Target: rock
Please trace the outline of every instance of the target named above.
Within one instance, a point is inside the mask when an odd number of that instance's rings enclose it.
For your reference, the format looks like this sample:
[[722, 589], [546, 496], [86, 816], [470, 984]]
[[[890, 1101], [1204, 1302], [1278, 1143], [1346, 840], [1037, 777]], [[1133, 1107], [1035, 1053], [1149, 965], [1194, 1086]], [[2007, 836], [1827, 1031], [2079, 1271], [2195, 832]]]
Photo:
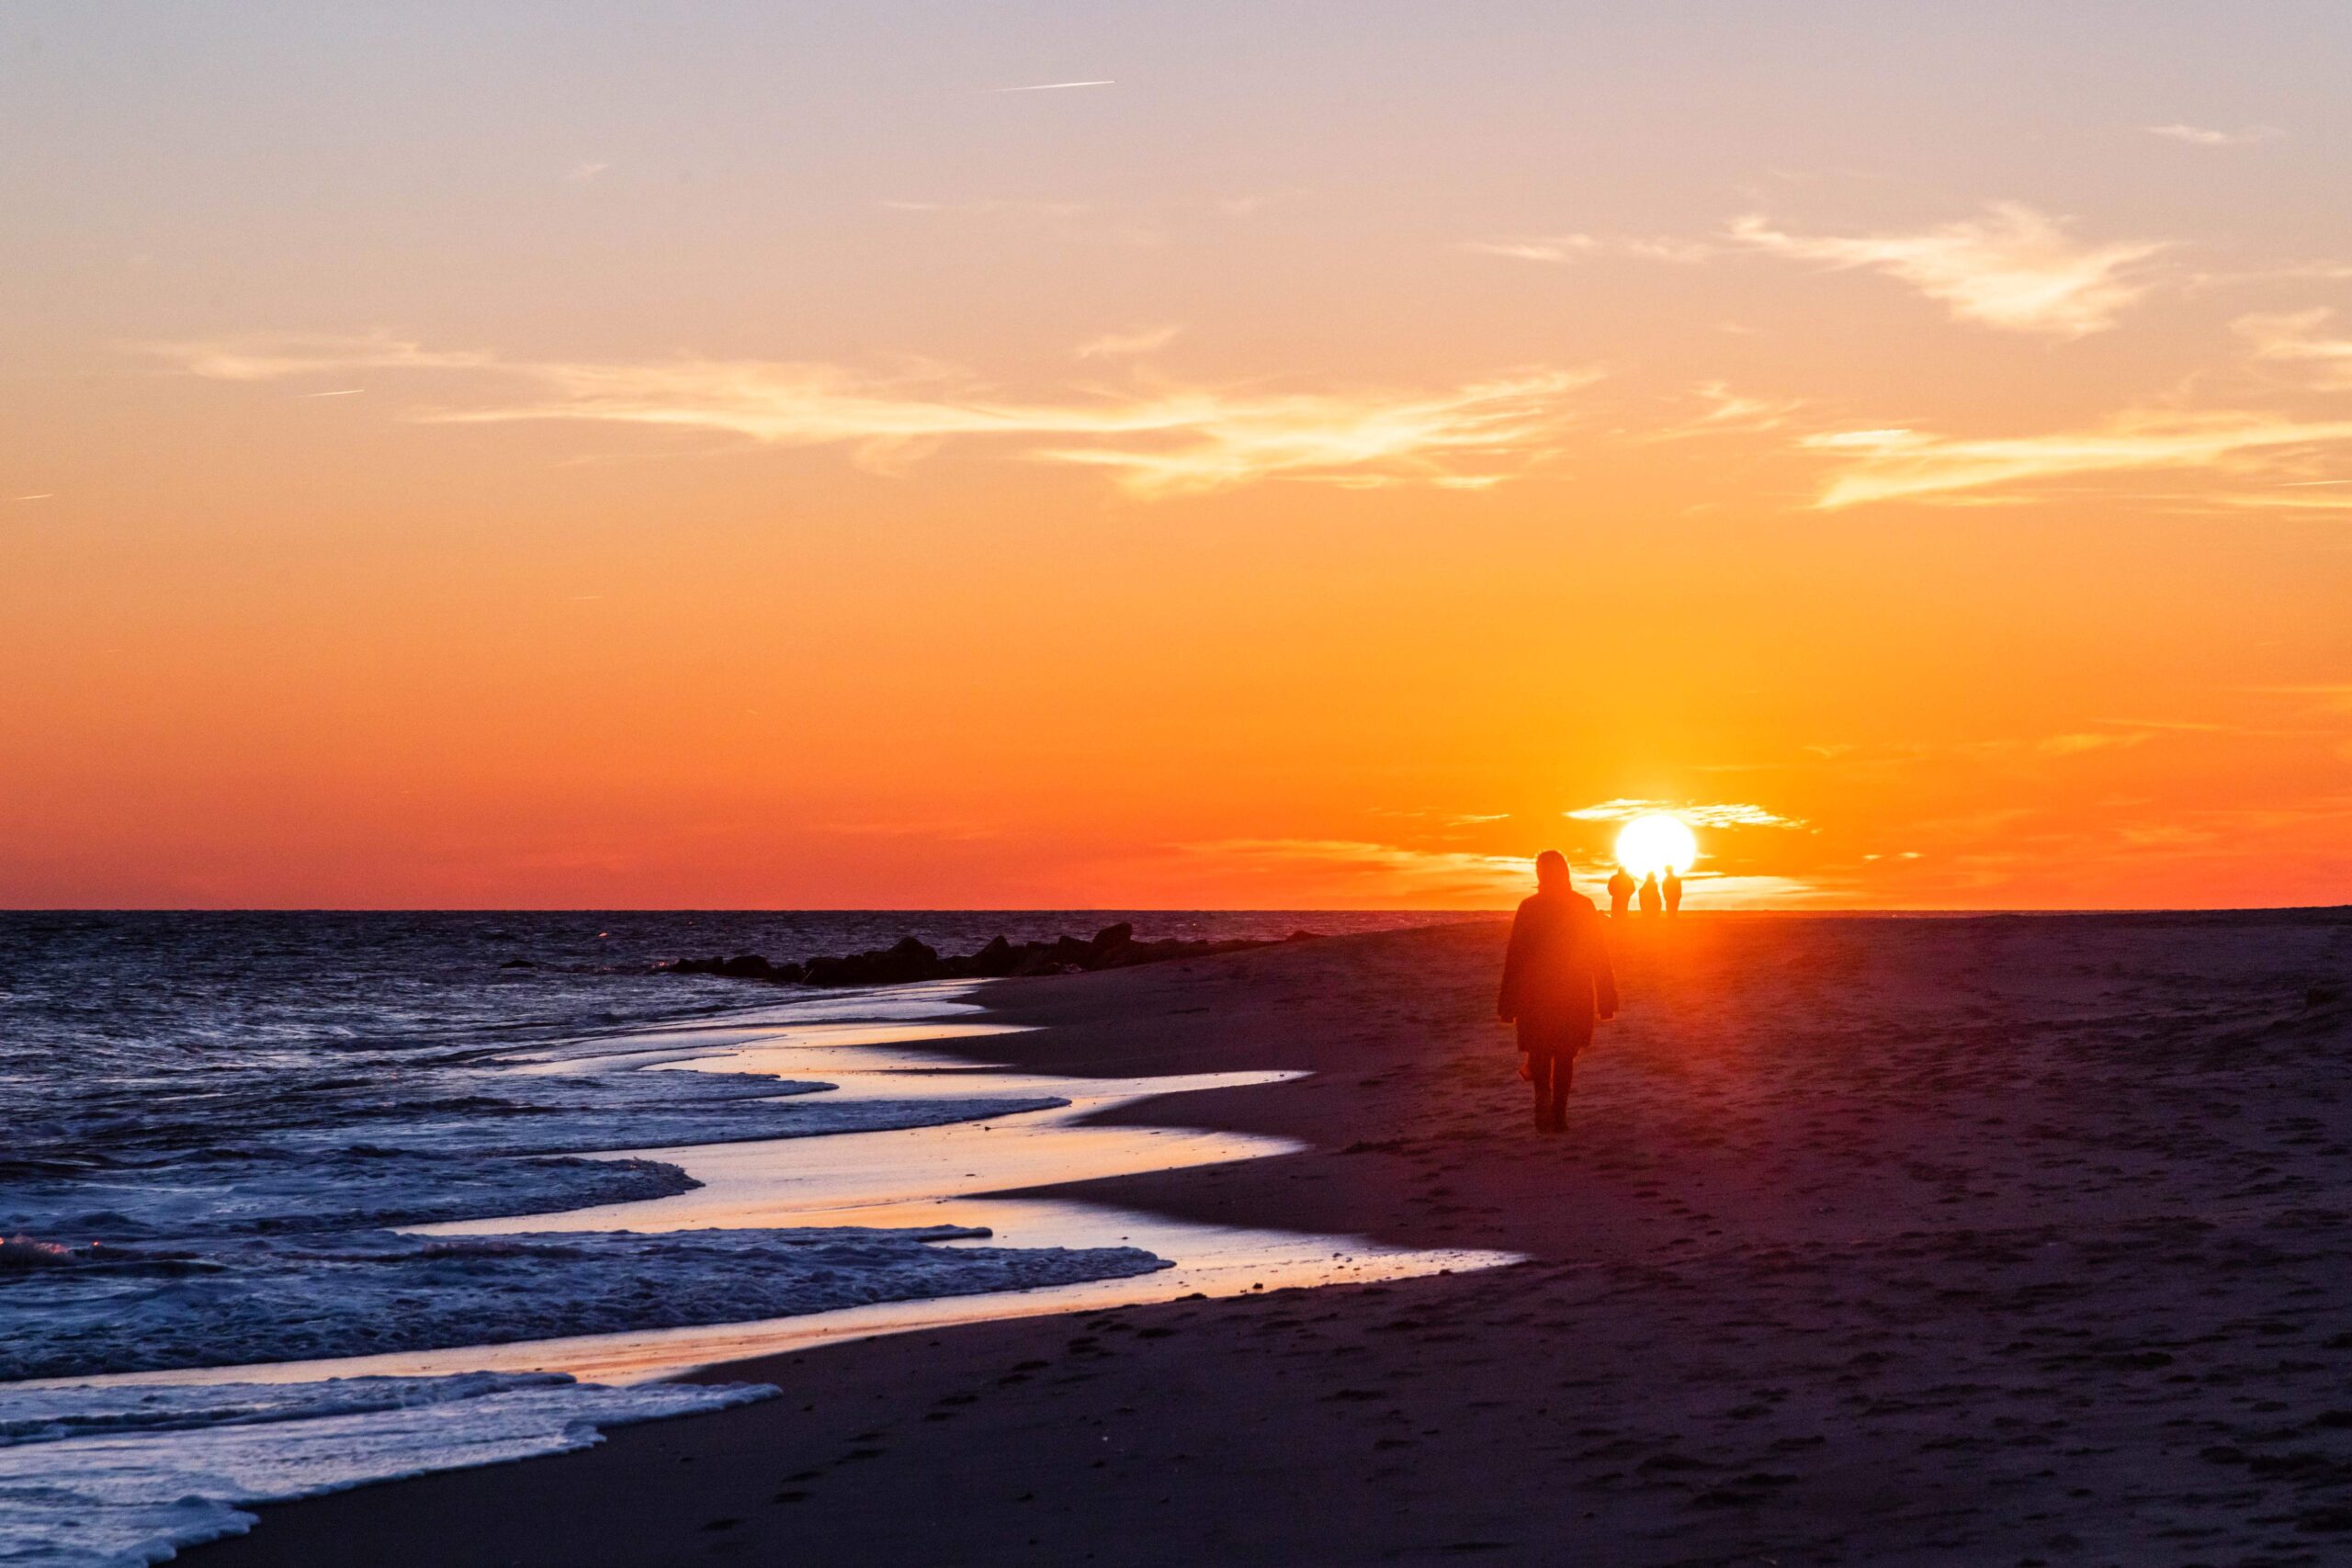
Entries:
[[[1027, 977], [1128, 967], [1142, 964], [1241, 951], [1273, 943], [1250, 939], [1135, 941], [1132, 923], [1123, 921], [1099, 930], [1090, 941], [1065, 934], [1051, 941], [1014, 944], [1000, 933], [975, 953], [945, 956], [911, 935], [890, 947], [850, 954], [813, 956], [802, 964], [777, 964], [755, 954], [680, 959], [655, 966], [663, 973], [751, 979], [821, 987], [898, 985], [948, 978]], [[1313, 934], [1300, 931], [1284, 941], [1310, 940]]]
[[808, 959], [803, 967], [802, 983], [810, 986], [846, 986], [865, 983], [853, 973], [853, 960], [845, 957], [820, 955]]
[[[655, 964], [657, 972], [676, 975], [704, 975], [729, 978], [756, 979], [780, 983], [797, 982], [801, 976], [801, 965], [792, 963], [777, 964], [761, 955], [742, 954], [732, 957], [684, 958]], [[521, 961], [509, 961], [508, 967]]]

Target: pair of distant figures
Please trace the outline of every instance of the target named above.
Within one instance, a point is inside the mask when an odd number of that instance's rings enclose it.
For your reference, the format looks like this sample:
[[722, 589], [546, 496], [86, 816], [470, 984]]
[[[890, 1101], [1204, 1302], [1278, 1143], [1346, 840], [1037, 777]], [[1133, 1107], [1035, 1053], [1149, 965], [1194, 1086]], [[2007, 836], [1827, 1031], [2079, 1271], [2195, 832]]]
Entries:
[[1611, 916], [1623, 917], [1627, 913], [1629, 905], [1638, 898], [1638, 908], [1646, 915], [1679, 913], [1682, 897], [1682, 879], [1670, 864], [1666, 869], [1662, 882], [1657, 872], [1646, 874], [1637, 886], [1627, 871], [1621, 866], [1606, 883], [1611, 898]]

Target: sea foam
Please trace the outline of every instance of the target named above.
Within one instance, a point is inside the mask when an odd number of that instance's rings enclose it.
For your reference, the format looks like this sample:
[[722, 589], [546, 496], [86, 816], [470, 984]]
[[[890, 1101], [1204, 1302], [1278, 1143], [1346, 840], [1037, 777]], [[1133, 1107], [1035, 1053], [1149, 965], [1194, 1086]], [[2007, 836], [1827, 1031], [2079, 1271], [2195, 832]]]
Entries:
[[560, 1374], [476, 1372], [439, 1378], [365, 1378], [277, 1385], [0, 1389], [0, 1562], [14, 1568], [130, 1568], [167, 1561], [182, 1548], [248, 1530], [255, 1521], [247, 1506], [314, 1495], [381, 1481], [586, 1448], [601, 1441], [600, 1428], [745, 1404], [777, 1393], [768, 1385], [650, 1384], [620, 1388], [579, 1383]]

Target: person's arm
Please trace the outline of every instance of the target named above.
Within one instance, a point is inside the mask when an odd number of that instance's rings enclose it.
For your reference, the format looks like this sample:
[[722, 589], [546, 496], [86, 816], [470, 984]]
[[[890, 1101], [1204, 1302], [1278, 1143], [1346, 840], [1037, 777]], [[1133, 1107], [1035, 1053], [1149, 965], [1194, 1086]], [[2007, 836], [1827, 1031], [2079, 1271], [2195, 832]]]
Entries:
[[1505, 1023], [1516, 1021], [1527, 921], [1523, 906], [1515, 915], [1507, 951], [1498, 1003], [1498, 1017]]
[[1619, 998], [1606, 934], [1596, 914], [1591, 922], [1594, 958], [1593, 974], [1597, 1019], [1602, 1021], [1610, 1020], [1618, 1010]]

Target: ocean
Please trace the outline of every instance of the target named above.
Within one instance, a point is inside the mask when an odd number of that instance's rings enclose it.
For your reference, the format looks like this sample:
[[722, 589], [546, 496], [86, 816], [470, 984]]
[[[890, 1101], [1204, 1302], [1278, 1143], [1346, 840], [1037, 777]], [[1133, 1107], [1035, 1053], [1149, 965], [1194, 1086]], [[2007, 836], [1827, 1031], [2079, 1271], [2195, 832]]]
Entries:
[[946, 953], [1133, 923], [1140, 938], [1262, 938], [1400, 928], [1458, 917], [1405, 912], [948, 911], [944, 912], [0, 913], [0, 1561], [85, 1568], [160, 1561], [176, 1547], [246, 1528], [242, 1503], [577, 1445], [601, 1427], [762, 1397], [768, 1390], [661, 1384], [611, 1389], [526, 1372], [165, 1387], [82, 1380], [763, 1320], [854, 1306], [1114, 1279], [1167, 1267], [1141, 1247], [986, 1246], [970, 1231], [822, 1227], [415, 1236], [403, 1227], [569, 1211], [683, 1193], [697, 1184], [673, 1163], [579, 1156], [984, 1121], [1068, 1103], [1035, 1094], [831, 1097], [827, 1081], [723, 1071], [650, 1072], [631, 1043], [652, 1030], [752, 1016], [865, 1021], [931, 1016], [936, 1002], [657, 973], [668, 958], [756, 953], [779, 961], [880, 947], [911, 933]]

